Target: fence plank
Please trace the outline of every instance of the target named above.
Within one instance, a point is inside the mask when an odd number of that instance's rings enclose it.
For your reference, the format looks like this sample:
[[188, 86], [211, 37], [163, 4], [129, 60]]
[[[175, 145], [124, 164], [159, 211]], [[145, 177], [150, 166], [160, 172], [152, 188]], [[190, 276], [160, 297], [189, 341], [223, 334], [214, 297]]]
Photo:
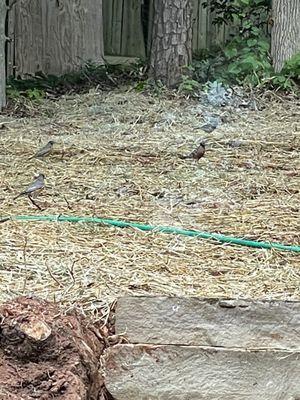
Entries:
[[88, 0], [84, 1], [62, 0], [57, 1], [39, 0], [20, 0], [15, 4], [14, 37], [15, 67], [16, 75], [32, 75], [39, 71], [48, 74], [58, 75], [76, 70], [87, 61], [102, 63], [103, 49], [102, 16], [102, 0]]
[[123, 15], [124, 9], [124, 1], [126, 0], [114, 0], [113, 17], [114, 15], [113, 21], [112, 19], [113, 34], [112, 43], [113, 47], [115, 50], [115, 54], [122, 54], [121, 50], [122, 32]]
[[5, 29], [6, 11], [7, 13], [6, 1], [2, 0], [3, 1], [0, 0], [0, 113], [2, 109], [6, 104], [6, 77], [5, 54], [5, 48], [6, 40]]
[[193, 400], [238, 400], [242, 399], [253, 400], [284, 400], [299, 399], [300, 393], [300, 352], [295, 353], [283, 351], [252, 351], [195, 347], [191, 346], [159, 346], [135, 345], [118, 345], [108, 349], [104, 361], [105, 385], [115, 400], [180, 400], [184, 399]]
[[7, 77], [13, 76], [14, 72], [14, 67], [15, 63], [14, 61], [15, 57], [14, 52], [15, 54], [15, 48], [14, 41], [15, 33], [14, 33], [16, 25], [15, 20], [15, 9], [16, 3], [11, 4], [13, 0], [10, 0], [10, 4], [7, 16], [7, 35], [9, 39], [7, 43], [6, 64], [6, 68]]
[[113, 53], [112, 46], [112, 34], [111, 29], [112, 25], [113, 13], [113, 5], [114, 1], [112, 0], [103, 0], [103, 28], [104, 46], [104, 50], [105, 54], [111, 54]]
[[147, 44], [146, 54], [149, 55], [151, 50], [152, 40], [152, 33], [154, 17], [154, 0], [149, 0], [149, 8], [148, 25]]
[[203, 8], [203, 4], [205, 0], [198, 0], [199, 2], [198, 24], [198, 34], [197, 49], [194, 49], [200, 51], [198, 50], [207, 49], [208, 47], [208, 43], [210, 35], [209, 29], [208, 20], [210, 16], [210, 12], [208, 8]]
[[190, 298], [144, 297], [123, 297], [118, 300], [116, 311], [116, 333], [121, 334], [125, 333], [126, 338], [132, 343], [169, 344], [231, 347], [238, 348], [270, 348], [300, 350], [300, 302], [268, 301], [248, 301]]
[[138, 57], [145, 58], [145, 46], [143, 32], [141, 13], [141, 0], [124, 0], [124, 6], [122, 20], [122, 26], [121, 49], [121, 54], [127, 56], [133, 56]]
[[199, 9], [199, 0], [193, 0], [193, 33], [192, 44], [193, 50], [198, 49], [198, 27]]

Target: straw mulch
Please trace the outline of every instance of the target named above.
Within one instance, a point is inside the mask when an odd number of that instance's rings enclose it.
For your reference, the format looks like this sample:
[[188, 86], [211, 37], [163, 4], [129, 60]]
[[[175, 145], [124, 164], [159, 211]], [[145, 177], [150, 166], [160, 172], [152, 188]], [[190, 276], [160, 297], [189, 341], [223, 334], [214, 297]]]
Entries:
[[[290, 244], [300, 244], [299, 214], [300, 162], [299, 158], [300, 136], [300, 119], [299, 100], [265, 102], [263, 111], [223, 109], [214, 110], [227, 121], [211, 134], [199, 131], [205, 112], [212, 111], [196, 101], [173, 96], [153, 97], [125, 89], [107, 93], [94, 90], [89, 93], [63, 97], [56, 101], [44, 101], [38, 108], [29, 110], [35, 115], [23, 118], [1, 115], [0, 122], [5, 124], [0, 132], [1, 168], [1, 216], [42, 214], [94, 216], [163, 225], [170, 225], [221, 233], [254, 240], [275, 241]], [[75, 304], [87, 312], [97, 314], [97, 310], [115, 297], [126, 294], [153, 294], [300, 299], [300, 253], [270, 251], [218, 244], [193, 238], [84, 224], [9, 221], [1, 224], [0, 259], [0, 302], [21, 294], [30, 293], [71, 306]], [[47, 188], [36, 200], [44, 209], [40, 212], [24, 197], [13, 202], [13, 197], [27, 185], [38, 171], [46, 175]], [[206, 156], [198, 162], [181, 159], [180, 155], [188, 154], [202, 138], [208, 139]], [[43, 161], [28, 158], [51, 138], [57, 141], [55, 152]], [[232, 148], [228, 142], [233, 140], [242, 141]]]

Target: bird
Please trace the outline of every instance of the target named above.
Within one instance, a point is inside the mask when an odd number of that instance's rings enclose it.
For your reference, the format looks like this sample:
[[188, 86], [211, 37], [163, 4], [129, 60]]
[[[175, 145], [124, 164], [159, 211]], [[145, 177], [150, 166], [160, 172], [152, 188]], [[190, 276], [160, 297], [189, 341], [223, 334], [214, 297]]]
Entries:
[[207, 123], [206, 123], [200, 127], [201, 130], [207, 133], [211, 133], [212, 132], [218, 127], [220, 123], [220, 118], [210, 117]]
[[192, 158], [198, 161], [199, 160], [204, 156], [205, 152], [205, 144], [202, 140], [202, 142], [200, 142], [199, 146], [188, 155], [184, 156], [181, 156], [182, 159]]
[[205, 143], [203, 142], [201, 142], [197, 148], [193, 151], [190, 153], [190, 157], [194, 159], [198, 160], [204, 156], [205, 152]]
[[34, 156], [30, 157], [33, 158], [42, 158], [47, 156], [51, 153], [53, 149], [53, 145], [55, 144], [55, 141], [51, 140], [48, 143], [37, 151]]
[[28, 196], [30, 199], [34, 193], [35, 195], [36, 193], [41, 191], [45, 186], [45, 181], [44, 183], [45, 177], [45, 175], [41, 173], [40, 173], [32, 183], [28, 186], [26, 190], [18, 194], [14, 199], [15, 200], [20, 197], [23, 196]]

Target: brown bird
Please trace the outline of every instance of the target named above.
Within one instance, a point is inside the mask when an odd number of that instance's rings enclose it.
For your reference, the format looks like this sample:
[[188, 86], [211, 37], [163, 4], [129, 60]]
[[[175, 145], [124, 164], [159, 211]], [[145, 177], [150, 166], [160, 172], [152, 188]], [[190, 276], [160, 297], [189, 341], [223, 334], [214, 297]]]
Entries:
[[203, 142], [202, 141], [199, 145], [190, 155], [191, 158], [198, 160], [204, 156], [205, 152], [205, 143]]
[[55, 144], [55, 141], [51, 140], [48, 143], [37, 151], [34, 156], [30, 157], [33, 158], [42, 158], [47, 156], [51, 153], [53, 149], [53, 145]]
[[20, 197], [23, 196], [27, 196], [30, 198], [35, 194], [39, 192], [44, 189], [45, 185], [45, 181], [44, 183], [45, 178], [44, 174], [40, 173], [34, 181], [30, 184], [26, 190], [17, 195], [14, 199], [15, 200]]
[[181, 158], [185, 159], [190, 158], [194, 158], [192, 159], [198, 160], [204, 156], [205, 152], [205, 143], [203, 142], [201, 142], [197, 148], [188, 155], [184, 156], [181, 156]]

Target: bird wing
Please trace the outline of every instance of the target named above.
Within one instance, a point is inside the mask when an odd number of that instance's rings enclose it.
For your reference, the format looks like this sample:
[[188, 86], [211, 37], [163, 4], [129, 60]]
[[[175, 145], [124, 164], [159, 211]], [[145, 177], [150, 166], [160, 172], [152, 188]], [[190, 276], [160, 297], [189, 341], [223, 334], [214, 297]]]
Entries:
[[37, 190], [42, 189], [44, 186], [44, 182], [42, 180], [38, 179], [36, 180], [30, 185], [28, 187], [25, 192], [27, 194], [32, 193]]
[[36, 191], [44, 188], [44, 179], [37, 178], [36, 180], [29, 185], [25, 191], [23, 191], [17, 195], [14, 199], [15, 200], [24, 195], [30, 195], [30, 194], [35, 192]]
[[48, 144], [47, 144], [36, 152], [35, 157], [41, 157], [48, 154], [50, 151], [52, 146]]

